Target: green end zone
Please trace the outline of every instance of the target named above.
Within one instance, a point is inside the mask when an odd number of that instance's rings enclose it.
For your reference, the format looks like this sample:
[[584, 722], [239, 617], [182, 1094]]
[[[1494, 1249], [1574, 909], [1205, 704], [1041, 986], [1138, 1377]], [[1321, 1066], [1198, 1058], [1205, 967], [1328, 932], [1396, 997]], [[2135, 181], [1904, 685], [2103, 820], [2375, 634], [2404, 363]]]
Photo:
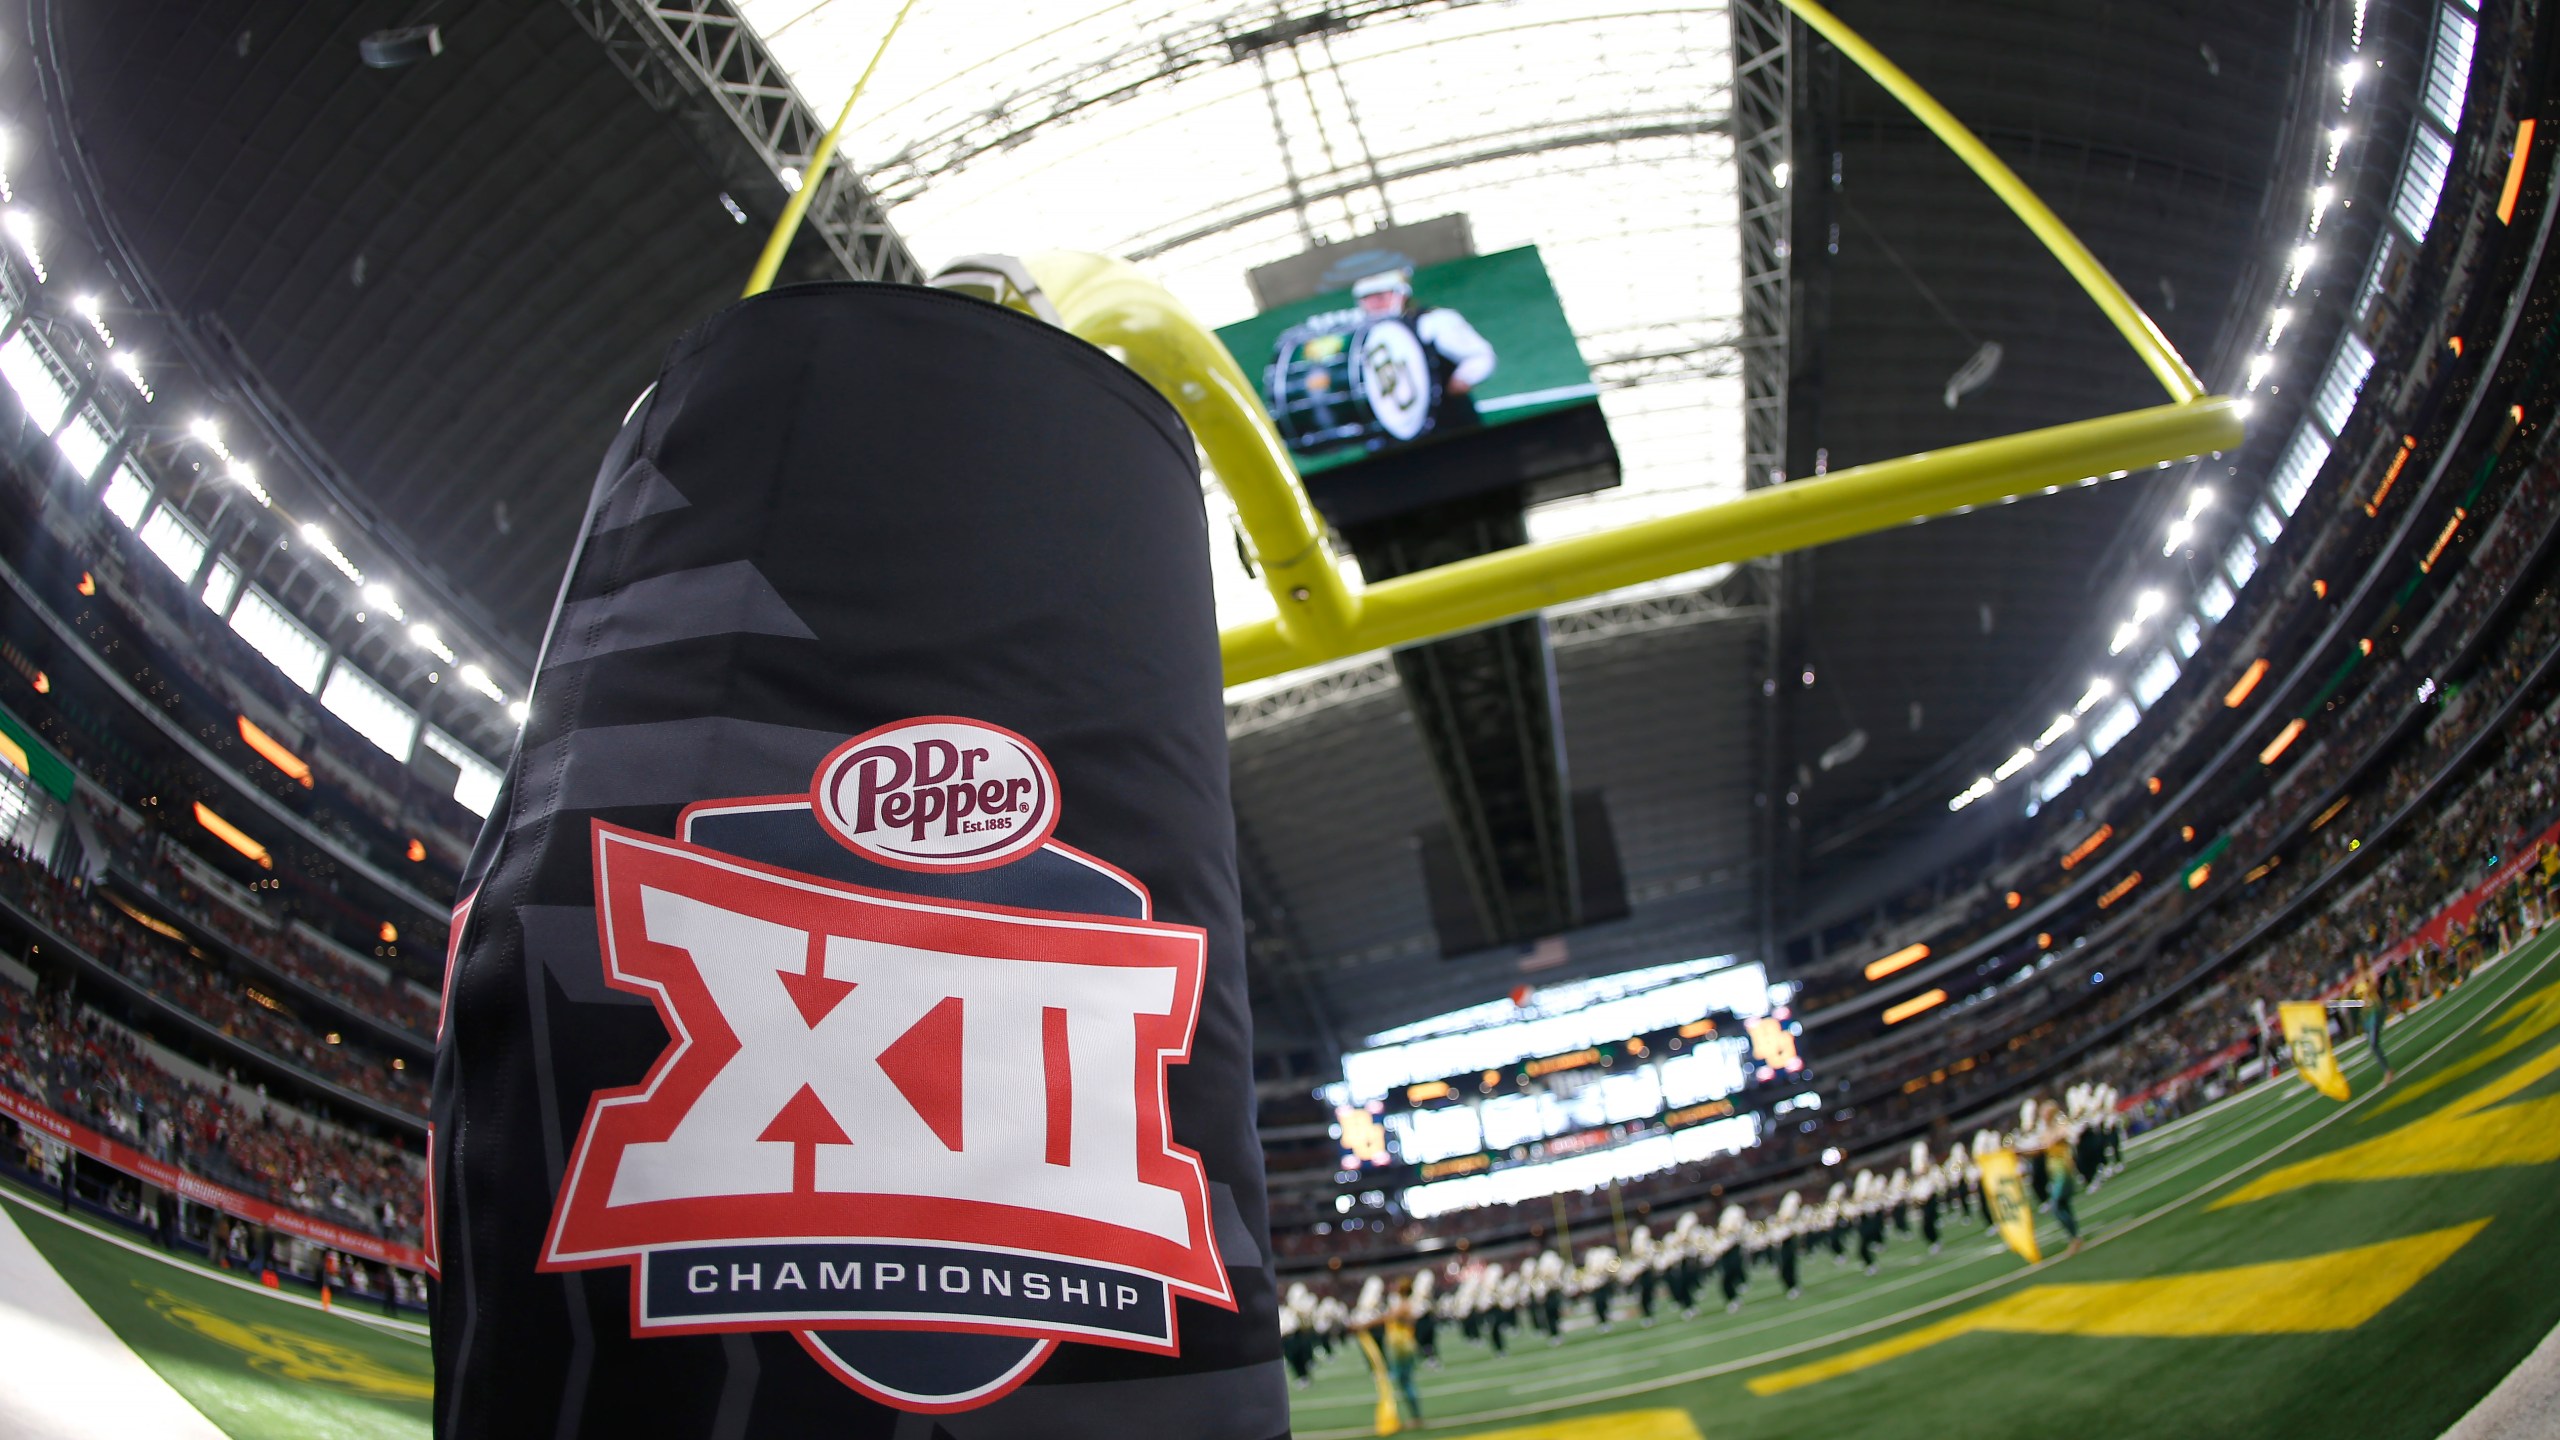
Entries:
[[[2093, 1243], [2079, 1258], [2028, 1269], [1976, 1224], [1951, 1215], [1941, 1255], [1894, 1231], [1875, 1277], [1816, 1253], [1804, 1265], [1804, 1298], [1787, 1302], [1759, 1266], [1741, 1312], [1573, 1333], [1556, 1348], [1529, 1332], [1501, 1359], [1443, 1329], [1446, 1367], [1421, 1378], [1435, 1433], [1569, 1440], [1705, 1437], [2027, 1435], [2345, 1434], [2430, 1440], [2465, 1412], [2560, 1320], [2560, 1187], [2538, 1135], [2560, 1135], [2560, 934], [2550, 934], [2389, 1030], [2402, 1078], [2378, 1097], [2365, 1094], [2378, 1075], [2359, 1044], [2344, 1057], [2359, 1098], [2340, 1107], [2289, 1076], [2131, 1146], [2128, 1168], [2079, 1206]], [[431, 1368], [423, 1337], [344, 1313], [325, 1314], [190, 1265], [101, 1239], [11, 1196], [7, 1210], [45, 1259], [141, 1358], [234, 1440], [412, 1440], [427, 1434]], [[1365, 1435], [1376, 1397], [1355, 1350], [1341, 1348], [1293, 1400], [1297, 1434], [1310, 1440]], [[2057, 1251], [2063, 1239], [2045, 1216], [2043, 1243]]]
[[[2560, 1320], [2560, 1175], [2560, 932], [2549, 932], [2454, 993], [2391, 1025], [2386, 1040], [2401, 1074], [2387, 1091], [2359, 1039], [2341, 1055], [2356, 1098], [2340, 1106], [2290, 1074], [2128, 1147], [2127, 1168], [2077, 1205], [2091, 1243], [2078, 1258], [2025, 1267], [1978, 1223], [1950, 1214], [1943, 1251], [1931, 1257], [1915, 1232], [1891, 1232], [1876, 1277], [1810, 1252], [1796, 1302], [1757, 1264], [1738, 1315], [1716, 1306], [1685, 1322], [1666, 1303], [1651, 1329], [1633, 1324], [1634, 1296], [1621, 1293], [1614, 1332], [1570, 1331], [1559, 1347], [1523, 1327], [1500, 1359], [1442, 1327], [1443, 1368], [1420, 1377], [1432, 1433], [1511, 1436], [1568, 1421], [1577, 1440], [1650, 1433], [1666, 1406], [1686, 1413], [1705, 1437], [2162, 1436], [2331, 1433], [2433, 1440], [2499, 1382]], [[1366, 1436], [1376, 1396], [1356, 1349], [1339, 1347], [1292, 1403], [1296, 1434], [1309, 1440]], [[2066, 1238], [2042, 1215], [2040, 1241], [2054, 1255]]]
[[118, 1337], [181, 1395], [234, 1440], [304, 1440], [322, 1436], [352, 1440], [419, 1440], [428, 1434], [432, 1368], [425, 1336], [297, 1304], [229, 1281], [202, 1267], [124, 1248], [9, 1195], [6, 1209], [33, 1246]]

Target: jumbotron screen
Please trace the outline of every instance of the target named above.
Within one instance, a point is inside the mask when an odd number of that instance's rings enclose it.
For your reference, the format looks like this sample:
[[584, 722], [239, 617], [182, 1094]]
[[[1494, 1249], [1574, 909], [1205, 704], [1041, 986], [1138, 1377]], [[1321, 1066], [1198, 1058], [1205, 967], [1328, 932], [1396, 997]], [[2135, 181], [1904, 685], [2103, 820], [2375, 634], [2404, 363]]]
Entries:
[[1760, 966], [1712, 959], [1535, 991], [1522, 1005], [1499, 1001], [1373, 1037], [1371, 1047], [1345, 1055], [1345, 1080], [1329, 1088], [1343, 1173], [1402, 1170], [1420, 1182], [1403, 1194], [1416, 1214], [1580, 1186], [1587, 1171], [1605, 1181], [1748, 1147], [1759, 1138], [1760, 1120], [1734, 1103], [1749, 1086], [1780, 1081], [1804, 1070], [1786, 985], [1770, 986]]
[[1260, 394], [1301, 476], [1310, 476], [1386, 453], [1597, 402], [1595, 388], [1537, 248], [1527, 246], [1410, 269], [1391, 267], [1357, 279], [1349, 288], [1284, 305], [1217, 331]]

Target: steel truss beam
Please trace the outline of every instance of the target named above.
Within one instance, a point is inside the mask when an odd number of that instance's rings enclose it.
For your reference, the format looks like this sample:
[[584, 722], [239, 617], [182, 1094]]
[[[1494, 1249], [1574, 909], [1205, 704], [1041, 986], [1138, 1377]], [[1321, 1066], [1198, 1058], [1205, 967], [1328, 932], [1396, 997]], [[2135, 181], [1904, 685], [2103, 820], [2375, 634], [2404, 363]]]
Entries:
[[[733, 141], [743, 141], [759, 165], [754, 198], [778, 211], [776, 196], [795, 189], [827, 127], [795, 89], [787, 73], [728, 0], [561, 0], [654, 109], [684, 116], [703, 132], [708, 110], [727, 122]], [[805, 218], [847, 278], [922, 283], [924, 272], [890, 224], [885, 207], [851, 165], [836, 164], [822, 176]]]
[[875, 166], [870, 180], [885, 203], [895, 206], [918, 197], [937, 179], [959, 171], [978, 156], [1015, 147], [1041, 129], [1117, 103], [1186, 76], [1376, 22], [1481, 3], [1485, 0], [1283, 0], [1248, 5], [1222, 16], [1176, 25], [1013, 91], [931, 135], [919, 137]]
[[1703, 112], [1691, 115], [1555, 127], [1523, 137], [1506, 138], [1495, 144], [1451, 153], [1379, 158], [1374, 167], [1368, 162], [1304, 181], [1295, 191], [1274, 200], [1251, 203], [1186, 227], [1170, 235], [1125, 247], [1120, 253], [1138, 263], [1276, 215], [1414, 178], [1489, 163], [1564, 150], [1670, 138], [1684, 138], [1726, 131], [1730, 122], [1725, 115]]
[[1781, 0], [1728, 0], [1735, 77], [1731, 121], [1735, 142], [1742, 268], [1745, 487], [1783, 482], [1786, 462], [1790, 269], [1789, 261], [1790, 191], [1778, 167], [1792, 164], [1792, 20]]
[[[1619, 599], [1607, 597], [1557, 607], [1545, 613], [1551, 644], [1560, 649], [1699, 624], [1760, 620], [1766, 607], [1728, 601], [1720, 585]], [[1393, 693], [1401, 683], [1389, 655], [1377, 654], [1314, 672], [1292, 682], [1227, 705], [1227, 726], [1230, 739], [1284, 727], [1311, 715], [1368, 697]]]

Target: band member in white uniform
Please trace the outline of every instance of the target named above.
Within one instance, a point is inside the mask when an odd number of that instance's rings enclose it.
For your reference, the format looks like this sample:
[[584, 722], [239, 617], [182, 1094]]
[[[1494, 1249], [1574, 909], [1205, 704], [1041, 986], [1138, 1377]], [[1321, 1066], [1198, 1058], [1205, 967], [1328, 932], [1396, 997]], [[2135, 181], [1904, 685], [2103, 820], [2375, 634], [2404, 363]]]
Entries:
[[1471, 392], [1493, 374], [1497, 363], [1496, 350], [1457, 310], [1416, 304], [1411, 273], [1398, 269], [1365, 277], [1354, 284], [1353, 293], [1362, 312], [1373, 320], [1400, 315], [1409, 322], [1428, 353], [1438, 398], [1429, 431], [1438, 432], [1481, 424]]

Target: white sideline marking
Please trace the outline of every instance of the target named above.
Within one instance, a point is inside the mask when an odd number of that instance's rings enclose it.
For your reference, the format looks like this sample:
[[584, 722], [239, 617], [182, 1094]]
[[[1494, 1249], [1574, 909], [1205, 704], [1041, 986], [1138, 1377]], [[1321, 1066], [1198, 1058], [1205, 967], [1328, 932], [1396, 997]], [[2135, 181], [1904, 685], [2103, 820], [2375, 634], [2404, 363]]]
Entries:
[[270, 1289], [229, 1272], [185, 1260], [138, 1242], [76, 1214], [46, 1210], [39, 1201], [18, 1188], [0, 1184], [0, 1200], [22, 1204], [51, 1220], [142, 1258], [275, 1302], [318, 1312], [424, 1345], [432, 1331], [423, 1323], [369, 1313], [364, 1302], [350, 1300], [331, 1307], [323, 1306], [319, 1300], [281, 1289]]
[[2497, 1386], [2442, 1436], [2440, 1440], [2539, 1440], [2560, 1432], [2560, 1327], [2556, 1327]]
[[5, 1208], [0, 1208], [0, 1357], [0, 1433], [21, 1440], [87, 1440], [100, 1435], [165, 1437], [169, 1440], [227, 1440], [226, 1436], [115, 1335], [30, 1243]]

